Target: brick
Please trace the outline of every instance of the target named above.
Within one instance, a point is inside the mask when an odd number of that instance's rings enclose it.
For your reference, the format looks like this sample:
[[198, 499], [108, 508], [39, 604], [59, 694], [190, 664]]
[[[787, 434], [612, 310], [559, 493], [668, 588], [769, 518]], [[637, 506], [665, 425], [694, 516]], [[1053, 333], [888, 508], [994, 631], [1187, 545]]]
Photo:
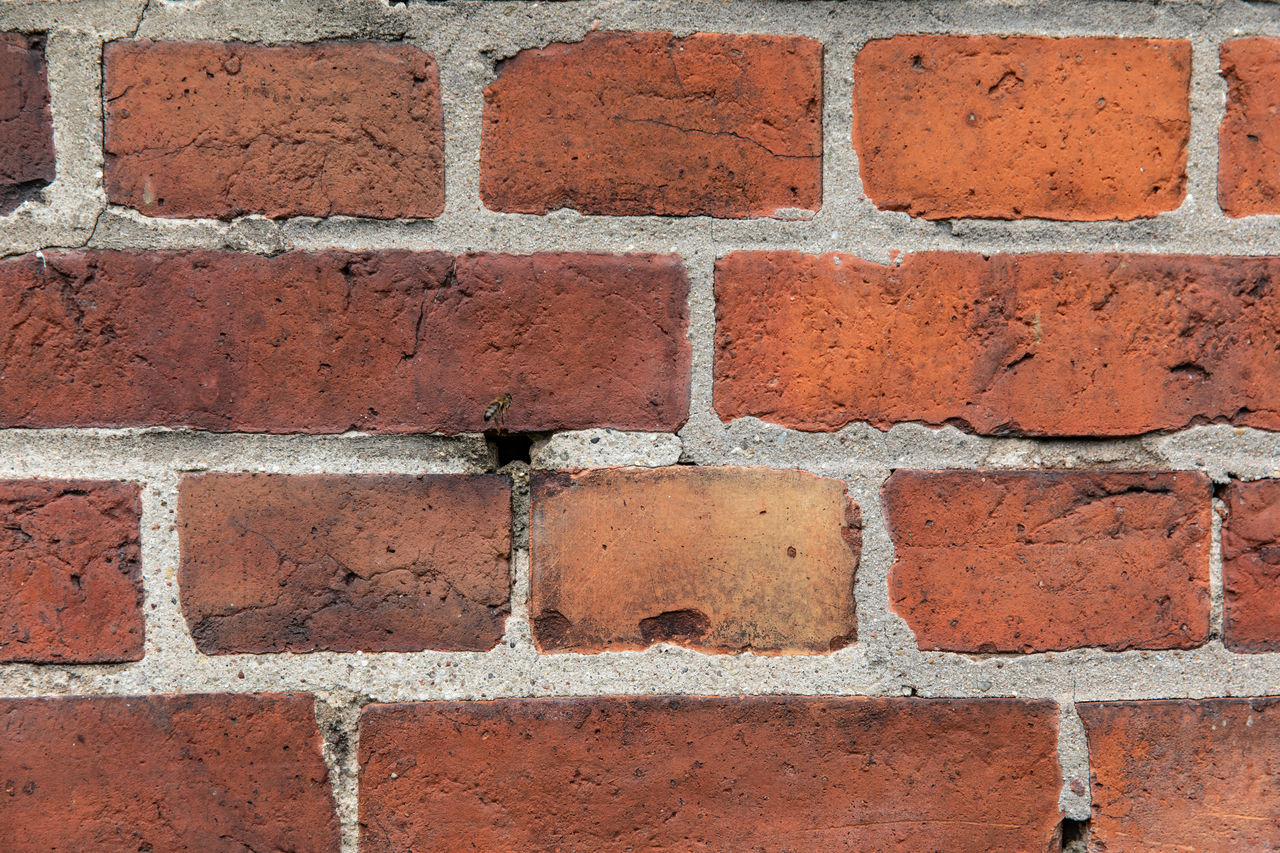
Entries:
[[0, 822], [0, 848], [16, 851], [155, 850], [243, 851], [256, 850], [339, 851], [338, 829], [311, 698], [303, 695], [221, 695], [0, 699], [0, 769], [5, 819]]
[[1220, 49], [1220, 68], [1228, 86], [1226, 113], [1219, 129], [1218, 202], [1228, 217], [1280, 213], [1280, 38], [1247, 38], [1227, 42]]
[[55, 154], [43, 37], [4, 32], [0, 37], [0, 79], [5, 83], [0, 89], [0, 214], [8, 213], [55, 178]]
[[510, 480], [494, 475], [383, 476], [212, 474], [183, 478], [178, 507], [181, 565], [179, 577], [183, 611], [199, 651], [207, 654], [327, 651], [488, 650], [500, 642], [509, 608]]
[[502, 392], [513, 395], [505, 426], [513, 432], [607, 427], [672, 432], [686, 420], [689, 395], [690, 348], [686, 338], [688, 281], [675, 256], [566, 254], [448, 256], [440, 253], [293, 252], [273, 257], [218, 251], [155, 252], [53, 251], [0, 261], [0, 316], [17, 318], [12, 331], [0, 340], [0, 370], [7, 392], [0, 396], [0, 424], [7, 427], [182, 426], [215, 431], [336, 433], [352, 429], [385, 433], [482, 431], [487, 404]]
[[931, 219], [956, 218], [1098, 220], [1147, 218], [1177, 208], [1185, 197], [1191, 57], [1190, 42], [1134, 38], [1057, 38], [955, 35], [902, 35], [868, 42], [854, 60], [854, 138], [865, 192], [878, 207]]
[[1280, 761], [1280, 699], [1234, 699], [1077, 703], [1089, 743], [1093, 806], [1089, 849], [1110, 853], [1144, 850], [1192, 850], [1204, 853], [1273, 850], [1280, 848], [1280, 821], [1276, 820], [1280, 783], [1274, 769]]
[[153, 216], [230, 218], [255, 212], [269, 217], [354, 215], [382, 219], [438, 216], [444, 208], [443, 126], [440, 89], [435, 59], [410, 45], [363, 42], [264, 46], [239, 43], [135, 40], [108, 43], [104, 50], [105, 183], [108, 200]]
[[1058, 825], [1057, 708], [1048, 701], [777, 697], [667, 697], [535, 699], [366, 706], [361, 718], [359, 742], [361, 853], [410, 850], [547, 850], [572, 851], [688, 850], [745, 851], [946, 850], [961, 853], [996, 850], [1048, 850]]
[[533, 480], [530, 531], [531, 607], [536, 642], [544, 651], [596, 651], [644, 648], [656, 642], [669, 642], [709, 651], [824, 652], [846, 646], [856, 638], [854, 582], [861, 544], [861, 519], [842, 482], [800, 472], [758, 468], [679, 467], [664, 469], [597, 469], [575, 473], [536, 474]]
[[717, 325], [714, 409], [725, 419], [750, 416], [802, 430], [834, 430], [852, 422], [868, 422], [884, 430], [896, 423], [951, 424], [983, 435], [1122, 436], [1218, 421], [1276, 431], [1280, 422], [1280, 305], [1272, 283], [1280, 278], [1280, 260], [1272, 258], [1101, 254], [994, 255], [924, 252], [888, 268], [850, 255], [739, 251], [718, 261], [715, 274]]
[[896, 471], [883, 488], [885, 512], [897, 559], [890, 572], [889, 585], [894, 608], [915, 632], [919, 649], [967, 652], [1034, 652], [1099, 646], [1110, 650], [1192, 648], [1209, 639], [1208, 577], [1211, 495], [1209, 479], [1198, 473], [922, 471]]
[[1240, 652], [1267, 652], [1280, 650], [1280, 604], [1275, 593], [1280, 576], [1280, 480], [1263, 480], [1254, 482], [1233, 482], [1225, 489], [1224, 498], [1228, 510], [1221, 532], [1222, 570], [1224, 588], [1223, 641], [1228, 648]]
[[481, 149], [481, 195], [488, 209], [539, 214], [566, 207], [588, 214], [747, 217], [769, 216], [786, 209], [818, 210], [822, 194], [822, 44], [794, 36], [697, 34], [682, 38], [663, 32], [592, 32], [582, 42], [522, 51], [499, 65], [497, 79], [486, 88]]
[[143, 592], [140, 574], [140, 502], [138, 485], [120, 482], [0, 480], [0, 662], [89, 663], [136, 661], [143, 657]]

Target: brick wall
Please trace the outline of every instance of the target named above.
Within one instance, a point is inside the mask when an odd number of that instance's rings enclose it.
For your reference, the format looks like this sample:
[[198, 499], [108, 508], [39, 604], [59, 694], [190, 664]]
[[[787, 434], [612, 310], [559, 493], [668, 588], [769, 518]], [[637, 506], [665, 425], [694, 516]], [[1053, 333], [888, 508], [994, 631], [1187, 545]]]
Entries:
[[0, 850], [571, 850], [1248, 851], [1279, 847], [1280, 499], [1280, 5], [1237, 2], [986, 3], [571, 0], [562, 3], [287, 0], [40, 0], [0, 7], [0, 807]]

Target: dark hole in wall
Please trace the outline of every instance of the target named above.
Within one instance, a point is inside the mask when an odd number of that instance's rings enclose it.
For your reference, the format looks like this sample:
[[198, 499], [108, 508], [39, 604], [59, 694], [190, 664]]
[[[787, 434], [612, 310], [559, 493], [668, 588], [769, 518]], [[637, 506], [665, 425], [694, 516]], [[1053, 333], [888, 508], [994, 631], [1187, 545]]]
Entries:
[[527, 464], [531, 464], [531, 449], [533, 442], [533, 436], [526, 434], [486, 434], [486, 440], [496, 460], [496, 467], [500, 469], [509, 463], [519, 461]]
[[1089, 820], [1081, 821], [1065, 818], [1060, 823], [1061, 847], [1062, 853], [1087, 853], [1089, 830]]

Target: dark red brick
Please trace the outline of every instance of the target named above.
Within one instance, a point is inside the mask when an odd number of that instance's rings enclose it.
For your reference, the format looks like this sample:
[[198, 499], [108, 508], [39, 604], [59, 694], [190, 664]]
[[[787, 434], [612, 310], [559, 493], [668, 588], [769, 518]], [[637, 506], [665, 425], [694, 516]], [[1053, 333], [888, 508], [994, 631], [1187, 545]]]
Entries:
[[897, 556], [888, 578], [893, 606], [914, 631], [920, 648], [968, 652], [1029, 652], [1101, 646], [1110, 650], [1188, 648], [1203, 644], [1209, 637], [1209, 561], [1211, 494], [1209, 480], [1199, 472], [1143, 473], [946, 471], [942, 472], [897, 471], [883, 489], [886, 518]]
[[545, 431], [594, 427], [670, 431], [682, 425], [688, 411], [690, 350], [686, 337], [688, 282], [678, 257], [653, 255], [539, 254], [527, 256], [391, 252], [351, 253], [334, 251], [265, 257], [232, 252], [50, 252], [0, 261], [0, 315], [13, 318], [11, 332], [0, 341], [0, 425], [11, 427], [182, 426], [215, 431], [332, 433], [354, 429], [376, 432], [482, 431], [487, 404], [501, 393], [513, 395], [505, 426], [512, 431]]
[[1272, 283], [1280, 279], [1280, 260], [1269, 258], [1105, 254], [994, 255], [925, 252], [888, 268], [847, 254], [814, 256], [783, 252], [738, 252], [716, 264], [717, 336], [714, 398], [722, 419], [750, 416], [802, 430], [831, 430], [862, 420], [883, 429], [897, 423], [950, 424], [988, 435], [1121, 436], [1218, 421], [1276, 431], [1280, 420], [1280, 298]]
[[352, 215], [384, 219], [438, 216], [444, 208], [443, 128], [440, 89], [435, 59], [410, 45], [336, 42], [273, 46], [237, 43], [139, 40], [108, 43], [104, 50], [105, 185], [109, 200], [152, 216], [230, 218], [251, 212], [271, 217]]
[[1227, 42], [1220, 49], [1220, 68], [1228, 86], [1226, 113], [1219, 129], [1218, 176], [1218, 201], [1226, 215], [1232, 217], [1280, 213], [1280, 38], [1247, 38]]
[[0, 213], [7, 213], [55, 178], [55, 155], [43, 36], [3, 33], [0, 37], [0, 78], [4, 83], [0, 90]]
[[1224, 589], [1223, 640], [1228, 648], [1241, 652], [1265, 652], [1280, 651], [1280, 596], [1276, 595], [1280, 582], [1280, 479], [1229, 484], [1224, 496], [1228, 512], [1221, 532], [1222, 569]]
[[365, 853], [413, 850], [548, 850], [608, 853], [634, 850], [783, 851], [1047, 851], [1057, 835], [1060, 778], [1056, 748], [1057, 708], [1047, 701], [773, 697], [608, 697], [366, 706], [359, 740], [361, 849]]
[[138, 485], [119, 482], [0, 480], [0, 662], [85, 663], [136, 661], [143, 657], [144, 626], [139, 558], [140, 497]]
[[184, 613], [199, 650], [206, 654], [329, 651], [488, 650], [500, 641], [509, 609], [510, 483], [505, 477], [486, 475], [383, 476], [211, 474], [184, 478], [177, 506], [181, 548], [180, 588]]
[[818, 210], [822, 195], [822, 44], [796, 36], [696, 34], [681, 39], [664, 32], [593, 32], [581, 42], [525, 50], [499, 65], [497, 79], [486, 89], [481, 158], [481, 195], [488, 209], [537, 214], [568, 207], [587, 214], [746, 217], [770, 216], [783, 209]]
[[302, 695], [219, 695], [0, 699], [0, 795], [4, 818], [0, 823], [0, 848], [11, 851], [204, 851], [230, 853], [248, 850], [338, 852], [339, 833], [311, 697]]

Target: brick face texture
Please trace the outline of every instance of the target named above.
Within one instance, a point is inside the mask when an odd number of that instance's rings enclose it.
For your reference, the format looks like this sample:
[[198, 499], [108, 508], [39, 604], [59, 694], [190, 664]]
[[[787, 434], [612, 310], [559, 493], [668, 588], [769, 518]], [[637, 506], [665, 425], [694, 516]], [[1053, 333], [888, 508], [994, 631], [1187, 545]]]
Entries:
[[1280, 786], [1275, 768], [1280, 759], [1280, 701], [1273, 698], [1090, 703], [1077, 704], [1089, 742], [1093, 805], [1090, 849], [1106, 853], [1145, 850], [1193, 850], [1208, 853], [1272, 850], [1280, 848], [1280, 824], [1275, 819]]
[[[0, 261], [0, 315], [18, 318], [13, 330], [0, 344], [6, 394], [0, 398], [0, 425], [25, 427], [166, 425], [222, 431], [326, 433], [356, 429], [373, 432], [482, 431], [488, 402], [504, 392], [513, 396], [505, 426], [514, 432], [599, 426], [662, 431], [680, 427], [688, 411], [690, 348], [685, 338], [687, 279], [678, 258], [656, 255], [545, 254], [521, 256], [483, 254], [296, 252], [270, 258], [234, 252], [89, 252], [27, 256]], [[574, 318], [576, 334], [559, 333], [564, 318]]]
[[970, 652], [1027, 652], [1098, 646], [1114, 650], [1133, 648], [1189, 648], [1206, 642], [1209, 630], [1208, 552], [1210, 533], [1210, 491], [1208, 478], [1196, 473], [1159, 474], [1048, 472], [898, 472], [890, 478], [883, 491], [887, 521], [897, 558], [888, 579], [894, 608], [915, 632], [920, 648]]
[[743, 217], [769, 216], [782, 209], [818, 210], [822, 201], [822, 44], [809, 39], [785, 36], [697, 34], [679, 39], [669, 33], [589, 33], [582, 42], [523, 51], [499, 66], [497, 79], [486, 89], [481, 161], [481, 194], [487, 208], [502, 211], [539, 214], [566, 207], [590, 214]]
[[1224, 212], [1231, 217], [1280, 213], [1280, 38], [1247, 38], [1229, 42], [1222, 46], [1220, 54], [1222, 76], [1226, 79], [1228, 87], [1226, 114], [1219, 129], [1218, 200]]
[[433, 57], [409, 45], [333, 42], [316, 44], [271, 46], [207, 42], [155, 42], [143, 40], [109, 43], [104, 50], [105, 183], [109, 200], [152, 216], [226, 218], [257, 212], [270, 217], [352, 215], [384, 219], [437, 216], [444, 207], [443, 126], [438, 74]]
[[863, 420], [883, 429], [897, 423], [954, 424], [985, 435], [1118, 436], [1217, 422], [1280, 430], [1280, 306], [1273, 282], [1280, 277], [1280, 262], [1272, 258], [1087, 254], [992, 255], [924, 252], [889, 268], [848, 255], [806, 255], [790, 252], [736, 252], [716, 262], [716, 313], [715, 409], [723, 419], [751, 416], [797, 429], [830, 430]]
[[853, 588], [861, 541], [861, 519], [842, 482], [798, 472], [745, 468], [679, 468], [662, 470], [612, 469], [535, 476], [532, 488], [530, 605], [537, 644], [546, 651], [593, 651], [641, 648], [662, 641], [713, 651], [824, 652], [852, 643], [856, 630]]
[[139, 562], [139, 487], [135, 484], [81, 481], [0, 481], [0, 662], [37, 662], [101, 663], [140, 660], [143, 654], [142, 586]]
[[146, 850], [199, 850], [203, 851], [290, 850], [339, 853], [338, 828], [310, 696], [297, 695], [191, 695], [184, 696], [0, 699], [0, 773], [5, 819], [0, 822], [0, 848], [17, 851]]
[[509, 608], [510, 486], [507, 478], [480, 475], [380, 476], [213, 474], [187, 478], [180, 490], [179, 517], [182, 559], [179, 577], [184, 613], [198, 648], [204, 653], [337, 651], [488, 650], [500, 640]]
[[1268, 652], [1280, 650], [1280, 599], [1276, 594], [1280, 576], [1280, 479], [1243, 483], [1230, 483], [1224, 494], [1227, 512], [1222, 531], [1224, 602], [1223, 640], [1229, 649], [1242, 652]]
[[1179, 207], [1185, 195], [1186, 150], [1190, 132], [1189, 87], [1191, 59], [1190, 42], [1143, 39], [904, 35], [871, 41], [856, 56], [854, 74], [854, 138], [866, 194], [880, 207], [930, 219], [961, 217], [1004, 219], [1123, 220], [1153, 216]]
[[34, 192], [55, 178], [55, 156], [43, 37], [3, 32], [0, 36], [0, 214], [9, 212]]
[[1049, 849], [1058, 825], [1057, 709], [1052, 702], [751, 697], [717, 699], [641, 697], [370, 706], [363, 712], [359, 745], [362, 849], [367, 852], [444, 849], [597, 851], [658, 850], [945, 850], [963, 852]]

